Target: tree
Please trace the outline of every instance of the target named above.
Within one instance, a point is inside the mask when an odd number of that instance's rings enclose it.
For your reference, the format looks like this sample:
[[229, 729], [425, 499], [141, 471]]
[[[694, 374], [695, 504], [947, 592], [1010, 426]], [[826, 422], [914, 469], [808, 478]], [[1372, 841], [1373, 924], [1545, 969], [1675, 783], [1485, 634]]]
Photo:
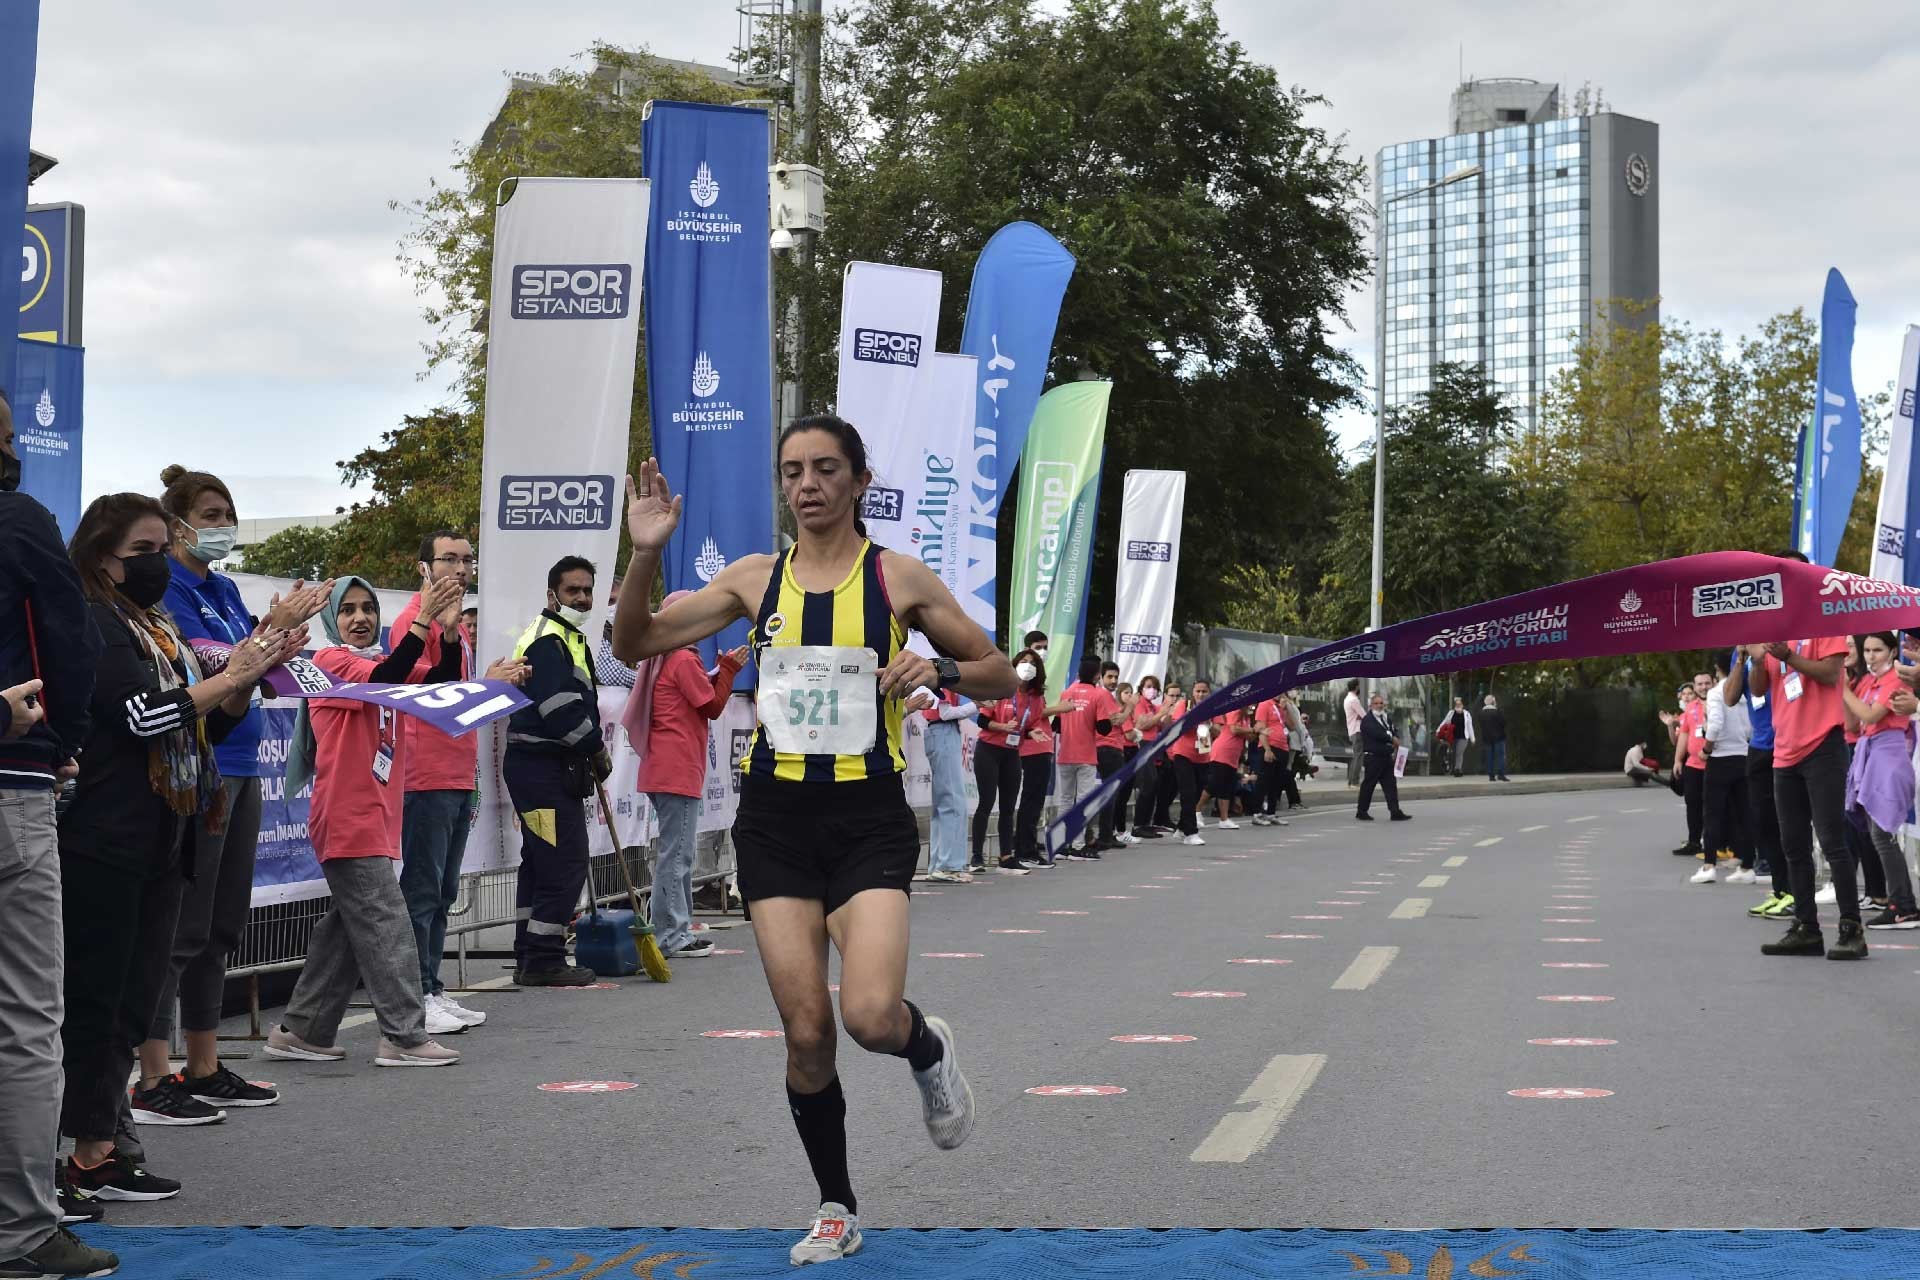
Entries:
[[294, 526], [275, 533], [244, 550], [243, 572], [270, 577], [322, 580], [333, 575], [333, 565], [336, 546], [333, 529], [314, 526]]
[[[1564, 497], [1552, 481], [1526, 485], [1505, 460], [1516, 434], [1514, 410], [1488, 385], [1482, 367], [1440, 363], [1433, 371], [1430, 390], [1410, 409], [1390, 411], [1386, 425], [1387, 478], [1383, 572], [1384, 620], [1388, 623], [1460, 607], [1558, 582], [1567, 576], [1570, 546], [1559, 516]], [[1338, 637], [1360, 632], [1369, 621], [1374, 465], [1370, 457], [1352, 467], [1344, 481], [1334, 537], [1312, 616], [1321, 636]]]
[[[837, 12], [824, 37], [820, 153], [834, 207], [810, 265], [786, 264], [780, 280], [800, 298], [809, 341], [797, 360], [811, 407], [825, 407], [834, 384], [840, 281], [849, 260], [896, 262], [943, 271], [942, 345], [957, 344], [976, 255], [996, 228], [1020, 218], [1045, 226], [1079, 258], [1056, 332], [1050, 379], [1067, 382], [1085, 373], [1114, 380], [1089, 617], [1110, 617], [1121, 477], [1135, 466], [1187, 469], [1189, 494], [1178, 596], [1186, 621], [1218, 621], [1232, 600], [1224, 580], [1229, 569], [1298, 561], [1314, 571], [1339, 471], [1325, 415], [1354, 397], [1358, 371], [1330, 339], [1347, 291], [1368, 269], [1360, 228], [1366, 168], [1305, 117], [1321, 99], [1285, 85], [1224, 34], [1211, 5], [1200, 0], [1072, 0], [1057, 12], [1030, 0], [863, 0]], [[1003, 497], [1002, 564], [1010, 561], [1015, 496]]]

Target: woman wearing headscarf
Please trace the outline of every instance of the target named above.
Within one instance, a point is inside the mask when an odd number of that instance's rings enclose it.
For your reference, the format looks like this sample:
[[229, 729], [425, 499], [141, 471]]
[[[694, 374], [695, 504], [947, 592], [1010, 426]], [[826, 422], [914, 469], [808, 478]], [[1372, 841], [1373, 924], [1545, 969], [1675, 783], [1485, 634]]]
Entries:
[[[115, 1131], [138, 1043], [145, 1041], [169, 961], [183, 888], [182, 837], [188, 819], [200, 814], [221, 815], [226, 800], [212, 748], [245, 716], [256, 679], [299, 649], [305, 633], [257, 628], [235, 647], [223, 671], [208, 677], [161, 606], [169, 582], [167, 521], [160, 505], [145, 495], [122, 493], [97, 498], [80, 519], [68, 549], [104, 644], [90, 706], [91, 719], [74, 792], [58, 821], [65, 943], [62, 1129], [76, 1144], [62, 1171], [74, 1192], [103, 1199], [156, 1201], [178, 1194], [179, 1183], [150, 1174], [115, 1144]], [[177, 1076], [139, 1078], [135, 1096], [178, 1093], [189, 1104]], [[224, 1113], [203, 1106], [200, 1124], [224, 1120]]]
[[[331, 907], [312, 930], [305, 963], [281, 1022], [268, 1033], [267, 1056], [296, 1061], [337, 1061], [346, 1055], [334, 1042], [355, 987], [364, 980], [381, 1031], [374, 1063], [383, 1067], [434, 1067], [455, 1064], [461, 1055], [427, 1038], [417, 943], [394, 866], [401, 856], [405, 744], [395, 708], [344, 699], [308, 698], [300, 704], [285, 782], [290, 796], [312, 782], [307, 831], [331, 895]], [[465, 588], [457, 577], [422, 582], [420, 611], [389, 656], [379, 650], [379, 602], [371, 584], [358, 577], [338, 578], [319, 617], [329, 644], [316, 652], [313, 662], [338, 682], [371, 683], [403, 682], [416, 668], [433, 619], [459, 609]], [[427, 672], [427, 683], [459, 679], [463, 647], [443, 644], [441, 662]]]
[[[693, 936], [691, 900], [695, 845], [708, 757], [709, 723], [723, 714], [735, 677], [749, 655], [745, 645], [720, 655], [714, 675], [709, 676], [692, 645], [645, 659], [638, 667], [622, 719], [631, 746], [640, 760], [637, 789], [646, 794], [660, 822], [651, 895], [651, 922], [658, 944], [669, 959], [708, 956], [714, 948], [710, 938]], [[670, 593], [662, 603], [662, 610], [693, 593], [684, 590]]]

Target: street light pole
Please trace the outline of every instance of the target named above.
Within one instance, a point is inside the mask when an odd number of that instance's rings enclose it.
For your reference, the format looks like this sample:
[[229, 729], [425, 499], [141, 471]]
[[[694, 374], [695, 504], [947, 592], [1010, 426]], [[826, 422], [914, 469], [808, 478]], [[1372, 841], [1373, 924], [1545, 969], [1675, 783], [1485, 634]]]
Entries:
[[[1379, 630], [1383, 625], [1384, 516], [1385, 478], [1384, 378], [1381, 397], [1376, 401], [1375, 462], [1371, 568], [1371, 599], [1369, 631]], [[1381, 202], [1381, 213], [1398, 200], [1429, 193], [1451, 184], [1482, 175], [1482, 167], [1476, 164], [1465, 167], [1431, 183], [1399, 193]], [[1385, 361], [1385, 350], [1376, 353], [1376, 359]], [[1385, 333], [1384, 316], [1380, 332]]]

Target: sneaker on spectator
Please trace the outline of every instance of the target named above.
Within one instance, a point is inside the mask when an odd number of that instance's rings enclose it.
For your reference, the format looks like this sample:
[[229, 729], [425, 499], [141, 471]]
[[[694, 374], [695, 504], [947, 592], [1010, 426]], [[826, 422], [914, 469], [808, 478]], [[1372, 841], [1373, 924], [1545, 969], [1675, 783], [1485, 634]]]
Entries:
[[67, 1175], [68, 1162], [63, 1158], [55, 1161], [54, 1175], [62, 1225], [84, 1222], [90, 1223], [101, 1221], [105, 1215], [104, 1203], [91, 1194], [77, 1191], [72, 1185]]
[[512, 980], [517, 987], [581, 987], [590, 985], [596, 981], [596, 975], [589, 967], [563, 964], [534, 970], [517, 969], [513, 971]]
[[1813, 900], [1816, 905], [1837, 905], [1837, 892], [1833, 883], [1829, 881], [1827, 885], [1817, 891]]
[[1716, 884], [1717, 878], [1715, 867], [1711, 865], [1706, 865], [1697, 870], [1689, 879], [1688, 884]]
[[1030, 874], [1030, 868], [1016, 858], [1004, 858], [999, 860], [996, 870], [1003, 875], [1025, 875]]
[[483, 1026], [489, 1016], [485, 1012], [464, 1007], [442, 991], [428, 998], [434, 1000], [438, 1000], [441, 1008], [470, 1027]]
[[200, 1102], [215, 1107], [239, 1107], [250, 1108], [274, 1105], [281, 1099], [277, 1091], [248, 1081], [223, 1064], [217, 1066], [215, 1072], [206, 1077], [179, 1076], [181, 1083], [187, 1093]]
[[426, 996], [424, 1002], [425, 1032], [430, 1036], [461, 1034], [467, 1030], [468, 1024], [445, 1009], [437, 996]]
[[178, 1074], [163, 1078], [151, 1088], [143, 1089], [136, 1083], [131, 1090], [132, 1117], [136, 1124], [192, 1127], [222, 1123], [226, 1117], [225, 1111], [199, 1100], [186, 1091]]
[[408, 1047], [398, 1046], [383, 1035], [378, 1042], [375, 1065], [382, 1067], [440, 1067], [453, 1065], [461, 1061], [459, 1051], [442, 1047], [430, 1039], [419, 1045]]
[[925, 879], [931, 882], [950, 883], [956, 879], [954, 873], [944, 870], [929, 870]]
[[66, 1174], [69, 1184], [75, 1192], [108, 1201], [151, 1201], [171, 1198], [179, 1193], [181, 1186], [179, 1182], [154, 1175], [138, 1165], [123, 1152], [116, 1149], [96, 1167], [83, 1167], [72, 1156], [68, 1157]]
[[1724, 883], [1731, 884], [1752, 884], [1756, 882], [1756, 875], [1751, 869], [1738, 868], [1729, 872], [1725, 878]]
[[1196, 833], [1191, 835], [1185, 836], [1181, 842], [1185, 846], [1195, 847], [1205, 845], [1206, 841]]
[[710, 957], [715, 948], [712, 938], [695, 937], [683, 946], [676, 949], [671, 953], [670, 959]]
[[1767, 907], [1760, 913], [1764, 918], [1775, 919], [1791, 918], [1794, 913], [1796, 899], [1791, 893], [1779, 895], [1772, 905]]
[[309, 1043], [289, 1030], [283, 1025], [276, 1025], [269, 1033], [265, 1050], [266, 1056], [277, 1059], [303, 1061], [336, 1061], [345, 1058], [345, 1050], [337, 1046], [320, 1046]]
[[113, 1274], [121, 1262], [116, 1254], [87, 1245], [63, 1225], [37, 1248], [17, 1258], [0, 1260], [0, 1277], [101, 1277]]

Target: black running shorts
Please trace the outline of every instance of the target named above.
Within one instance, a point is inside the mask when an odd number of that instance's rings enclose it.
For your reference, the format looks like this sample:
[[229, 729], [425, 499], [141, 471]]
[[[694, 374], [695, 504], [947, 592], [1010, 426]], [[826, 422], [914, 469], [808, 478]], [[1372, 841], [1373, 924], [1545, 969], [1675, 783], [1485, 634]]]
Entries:
[[879, 778], [847, 782], [792, 782], [747, 776], [732, 832], [740, 893], [747, 902], [779, 897], [819, 900], [829, 915], [858, 893], [875, 888], [908, 892], [919, 859], [920, 839], [916, 817], [905, 798], [901, 774], [889, 774]]
[[1207, 771], [1205, 790], [1215, 799], [1233, 799], [1237, 793], [1241, 782], [1238, 769], [1234, 766], [1215, 761], [1211, 763]]

